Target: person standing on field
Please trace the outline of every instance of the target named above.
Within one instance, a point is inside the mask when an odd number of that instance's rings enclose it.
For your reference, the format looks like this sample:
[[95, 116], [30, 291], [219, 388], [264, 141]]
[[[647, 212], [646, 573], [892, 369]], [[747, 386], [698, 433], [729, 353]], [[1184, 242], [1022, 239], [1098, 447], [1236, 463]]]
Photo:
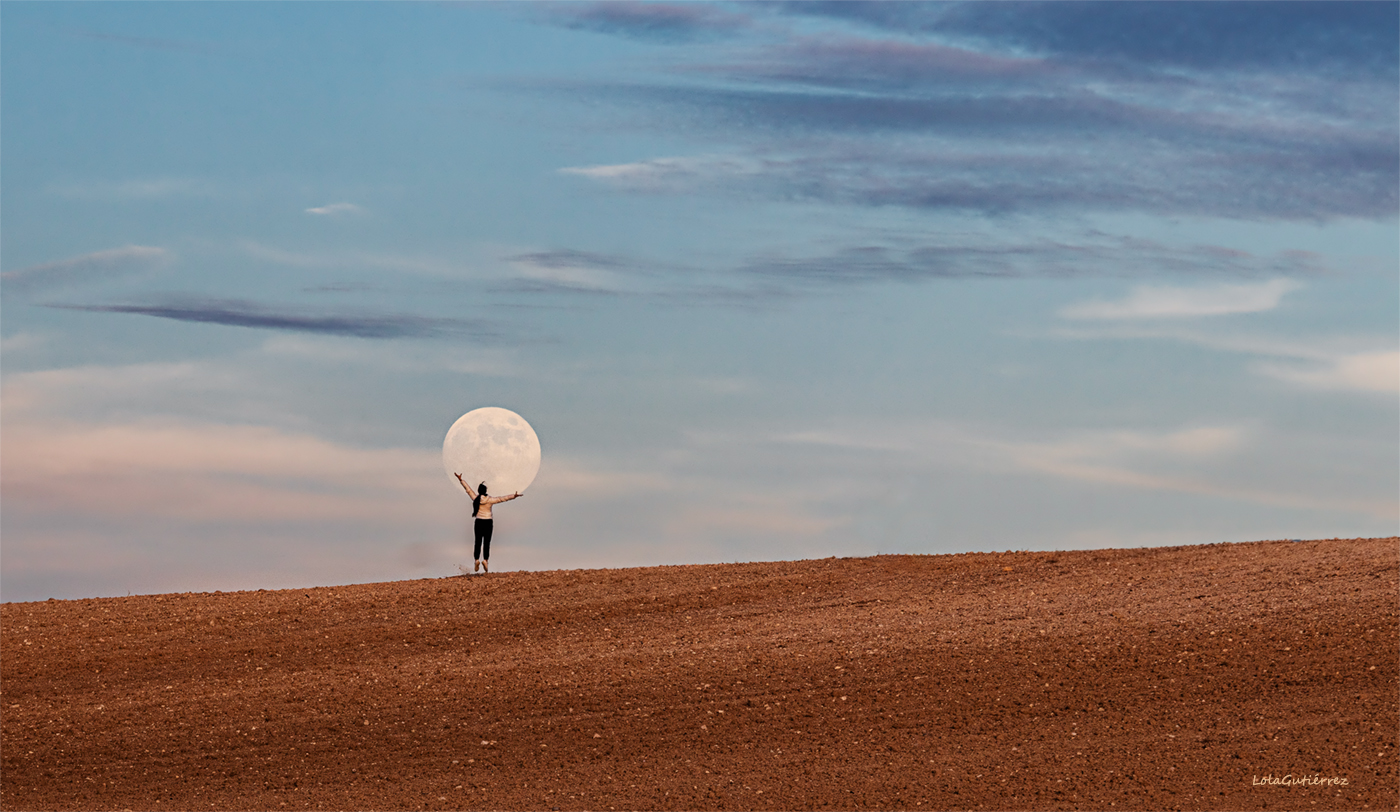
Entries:
[[486, 482], [479, 483], [478, 491], [474, 492], [464, 481], [462, 474], [456, 472], [455, 476], [466, 492], [473, 500], [474, 534], [475, 540], [474, 547], [475, 571], [489, 571], [489, 551], [493, 528], [492, 505], [518, 498], [522, 495], [518, 492], [504, 497], [488, 497]]

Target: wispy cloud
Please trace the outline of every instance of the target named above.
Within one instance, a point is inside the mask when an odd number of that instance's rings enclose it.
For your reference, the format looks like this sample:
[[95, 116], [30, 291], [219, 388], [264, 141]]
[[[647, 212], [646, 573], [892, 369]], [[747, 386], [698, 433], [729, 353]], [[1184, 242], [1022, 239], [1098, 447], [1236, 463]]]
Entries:
[[45, 344], [47, 340], [44, 335], [29, 331], [21, 331], [0, 340], [0, 353], [12, 353], [25, 351]]
[[1251, 372], [1296, 386], [1319, 391], [1392, 394], [1400, 393], [1400, 353], [1396, 352], [1394, 337], [1333, 335], [1282, 337], [1206, 328], [1209, 322], [1165, 319], [1125, 319], [1094, 319], [1093, 326], [1054, 330], [1051, 335], [1073, 340], [1153, 340], [1179, 342], [1217, 351], [1255, 357], [1261, 359], [1250, 366]]
[[588, 292], [623, 292], [636, 287], [634, 280], [641, 270], [636, 262], [620, 257], [570, 249], [557, 249], [519, 254], [508, 258], [530, 287]]
[[1277, 4], [1209, 4], [1184, 9], [1168, 4], [975, 4], [950, 7], [870, 3], [778, 7], [786, 10], [868, 21], [874, 36], [830, 31], [728, 50], [724, 62], [677, 66], [670, 81], [592, 86], [583, 90], [729, 147], [727, 155], [645, 156], [622, 163], [568, 168], [567, 172], [632, 191], [679, 194], [700, 191], [859, 205], [992, 213], [1118, 211], [1292, 220], [1390, 216], [1396, 212], [1400, 154], [1396, 147], [1395, 41], [1392, 9], [1320, 9], [1306, 3], [1282, 12]]
[[27, 432], [7, 432], [4, 483], [6, 501], [17, 498], [36, 508], [97, 516], [128, 515], [253, 523], [264, 521], [371, 520], [380, 523], [393, 516], [403, 518], [443, 485], [433, 473], [434, 454], [430, 451], [352, 449], [307, 435], [298, 435], [263, 427], [199, 423], [53, 424], [26, 422]]
[[89, 422], [97, 418], [127, 422], [156, 419], [176, 414], [209, 413], [206, 407], [217, 406], [219, 416], [247, 422], [249, 400], [267, 402], [268, 393], [251, 384], [248, 378], [220, 363], [168, 362], [113, 365], [87, 365], [7, 374], [3, 384], [4, 405], [8, 416]]
[[401, 314], [393, 315], [313, 312], [273, 307], [241, 300], [190, 298], [163, 303], [112, 305], [50, 304], [46, 307], [89, 312], [135, 314], [180, 321], [250, 328], [348, 336], [373, 339], [422, 338], [467, 334], [483, 337], [494, 334], [479, 321]]
[[[993, 429], [945, 421], [932, 421], [927, 423], [887, 425], [875, 430], [856, 432], [844, 428], [814, 429], [780, 434], [777, 439], [782, 442], [811, 444], [863, 450], [921, 453], [951, 458], [961, 464], [973, 462], [965, 453], [946, 454], [948, 450], [958, 446], [964, 449], [1042, 449], [1052, 458], [1126, 461], [1131, 458], [1150, 459], [1208, 459], [1239, 450], [1250, 433], [1238, 425], [1197, 426], [1167, 431], [1121, 429], [1080, 432], [1071, 437], [1040, 441], [1008, 440]], [[984, 456], [984, 464], [996, 464]]]
[[1126, 298], [1118, 301], [1090, 301], [1066, 307], [1059, 312], [1062, 317], [1072, 319], [1139, 319], [1192, 318], [1263, 312], [1276, 308], [1285, 294], [1303, 287], [1299, 282], [1289, 279], [1275, 279], [1263, 283], [1219, 285], [1199, 287], [1139, 286]]
[[1331, 66], [1394, 74], [1400, 54], [1394, 33], [1400, 18], [1392, 4], [1352, 3], [1276, 3], [1263, 6], [1234, 3], [1209, 3], [1186, 6], [1164, 3], [1106, 5], [1094, 2], [1027, 2], [1012, 4], [839, 3], [795, 2], [775, 6], [787, 14], [835, 18], [895, 33], [970, 37], [983, 42], [1001, 43], [1026, 52], [1077, 59], [1194, 69], [1263, 68], [1312, 71]]
[[1261, 453], [1268, 445], [1259, 430], [1239, 425], [1199, 425], [1167, 430], [1130, 428], [1065, 431], [1049, 437], [1026, 438], [1004, 429], [944, 421], [867, 428], [857, 433], [845, 427], [809, 429], [777, 436], [779, 442], [831, 448], [846, 454], [874, 454], [889, 466], [896, 460], [960, 470], [1005, 474], [1028, 473], [1098, 486], [1195, 495], [1287, 508], [1350, 512], [1385, 518], [1395, 516], [1396, 501], [1385, 496], [1337, 493], [1321, 487], [1312, 492], [1269, 482], [1269, 477], [1259, 470], [1242, 476], [1240, 466], [1263, 465]]
[[28, 509], [94, 517], [145, 516], [253, 523], [278, 520], [342, 521], [351, 517], [378, 522], [407, 519], [441, 484], [441, 467], [433, 449], [360, 448], [320, 438], [306, 432], [263, 424], [252, 411], [235, 420], [231, 412], [197, 414], [190, 406], [192, 396], [218, 405], [261, 387], [226, 358], [209, 363], [164, 363], [75, 367], [11, 374], [4, 381], [3, 402], [6, 417], [3, 485], [6, 508], [23, 501]]
[[304, 211], [309, 214], [327, 216], [358, 214], [364, 213], [364, 209], [356, 204], [345, 202], [340, 202], [317, 207], [308, 208]]
[[217, 53], [222, 49], [213, 43], [157, 37], [137, 36], [76, 28], [69, 28], [64, 31], [71, 36], [103, 42], [112, 43], [145, 50], [207, 54]]
[[736, 179], [756, 177], [764, 171], [764, 166], [757, 160], [735, 156], [706, 155], [696, 156], [663, 157], [622, 164], [566, 167], [559, 169], [560, 174], [573, 175], [605, 183], [634, 192], [680, 192], [722, 187], [734, 183]]
[[366, 269], [444, 277], [462, 277], [471, 275], [470, 265], [460, 260], [441, 259], [437, 257], [391, 254], [352, 250], [308, 251], [289, 250], [252, 241], [244, 241], [238, 247], [248, 255], [259, 260], [297, 268], [310, 269]]
[[[1386, 134], [1304, 142], [1251, 151], [1248, 136], [1219, 137], [1216, 150], [1184, 144], [1147, 154], [1135, 151], [1143, 138], [1164, 138], [1148, 128], [1134, 137], [1115, 138], [1111, 130], [1089, 120], [1067, 124], [1059, 135], [1012, 123], [949, 134], [925, 132], [928, 143], [921, 145], [871, 132], [882, 121], [914, 131], [967, 126], [971, 111], [944, 109], [945, 103], [883, 105], [867, 99], [822, 101], [800, 93], [790, 99], [727, 97], [711, 112], [695, 111], [697, 121], [724, 122], [743, 133], [755, 133], [767, 123], [789, 129], [807, 120], [820, 128], [843, 129], [838, 138], [788, 138], [774, 131], [771, 143], [748, 155], [655, 157], [623, 164], [571, 167], [564, 171], [628, 191], [651, 193], [708, 193], [861, 206], [976, 212], [987, 214], [1129, 210], [1168, 215], [1191, 214], [1247, 219], [1318, 220], [1339, 217], [1375, 218], [1394, 214], [1397, 159]], [[1084, 132], [1095, 131], [1101, 154], [1080, 152]], [[666, 93], [657, 105], [677, 104], [676, 94]]]
[[342, 337], [299, 333], [278, 332], [270, 335], [261, 345], [261, 353], [270, 358], [292, 359], [310, 362], [322, 367], [357, 367], [355, 374], [381, 372], [439, 374], [447, 372], [465, 375], [510, 378], [530, 377], [541, 374], [538, 368], [522, 362], [514, 348], [497, 346], [477, 346], [467, 355], [454, 346], [438, 344], [420, 344], [409, 347], [399, 344], [366, 345], [360, 342], [347, 342]]
[[527, 252], [509, 257], [510, 261], [527, 263], [541, 267], [583, 267], [604, 270], [622, 270], [634, 267], [635, 261], [620, 256], [573, 249], [552, 249], [548, 250]]
[[50, 193], [62, 197], [87, 201], [143, 201], [182, 197], [211, 197], [215, 192], [213, 184], [203, 179], [188, 177], [157, 177], [120, 180], [99, 180], [73, 181], [54, 184], [49, 187]]
[[711, 39], [736, 33], [751, 24], [750, 16], [706, 4], [692, 3], [591, 2], [587, 3], [559, 3], [543, 7], [543, 19], [568, 28], [617, 35], [640, 40], [675, 43]]
[[[88, 595], [326, 584], [413, 577], [417, 568], [399, 561], [406, 539], [456, 540], [460, 505], [443, 479], [436, 449], [364, 448], [264, 425], [235, 425], [191, 419], [66, 419], [16, 407], [6, 391], [5, 454], [0, 459], [0, 495], [5, 505], [5, 598], [39, 600], [48, 595]], [[461, 548], [444, 550], [434, 563], [444, 571]]]
[[[1302, 250], [1260, 254], [1208, 244], [1176, 246], [1150, 240], [1089, 231], [1053, 239], [986, 232], [950, 232], [935, 240], [923, 236], [887, 237], [881, 242], [848, 245], [825, 253], [801, 255], [772, 253], [752, 257], [733, 266], [707, 269], [652, 263], [639, 258], [566, 249], [522, 253], [508, 258], [531, 283], [562, 291], [618, 291], [670, 297], [682, 295], [694, 304], [737, 304], [849, 285], [965, 278], [1147, 278], [1165, 276], [1244, 279], [1282, 275], [1308, 277], [1329, 272], [1321, 257]], [[1300, 285], [1286, 277], [1266, 282], [1180, 290], [1201, 292], [1191, 302], [1199, 307], [1220, 306], [1236, 287], [1235, 299], [1281, 294]], [[1152, 291], [1178, 290], [1162, 287]]]
[[1389, 350], [1382, 351], [1325, 355], [1321, 358], [1303, 359], [1301, 363], [1286, 364], [1275, 362], [1262, 362], [1254, 368], [1262, 374], [1310, 389], [1379, 393], [1392, 395], [1400, 393], [1400, 352]]
[[0, 274], [0, 282], [8, 292], [24, 292], [65, 288], [107, 281], [158, 268], [168, 263], [174, 257], [168, 249], [151, 246], [128, 245], [122, 247], [102, 250], [48, 263], [44, 263]]
[[1144, 471], [1142, 463], [1157, 460], [1205, 459], [1231, 452], [1242, 446], [1243, 434], [1241, 428], [1228, 426], [1209, 426], [1159, 433], [1130, 430], [1087, 432], [1072, 438], [1047, 442], [994, 442], [987, 445], [1007, 453], [1017, 466], [1050, 474], [1088, 481], [1164, 490], [1204, 490], [1204, 486], [1160, 474]]
[[[915, 281], [923, 279], [982, 277], [1006, 278], [1145, 277], [1164, 275], [1185, 275], [1213, 277], [1247, 277], [1279, 272], [1307, 275], [1322, 271], [1319, 258], [1299, 251], [1266, 256], [1208, 245], [1173, 246], [1138, 238], [1126, 238], [1089, 232], [1077, 238], [1009, 241], [976, 234], [953, 235], [943, 241], [894, 247], [880, 245], [851, 247], [825, 256], [756, 260], [743, 267], [743, 271], [799, 283], [845, 284], [878, 281]], [[1289, 289], [1298, 284], [1287, 279], [1264, 284]], [[1237, 286], [1251, 291], [1254, 286], [1242, 285]]]
[[[1091, 60], [1199, 69], [1259, 69], [1311, 71], [1335, 69], [1395, 75], [1400, 56], [1400, 46], [1395, 35], [1400, 17], [1394, 4], [1350, 3], [1274, 3], [1261, 6], [1233, 3], [1209, 3], [1180, 7], [1176, 4], [1105, 5], [1091, 2], [1055, 2], [1008, 5], [958, 4], [924, 25], [925, 30], [955, 33], [1001, 42], [1034, 52]], [[875, 22], [879, 9], [866, 9], [868, 20]]]
[[1193, 494], [1287, 508], [1353, 512], [1383, 518], [1395, 516], [1395, 499], [1360, 497], [1354, 494], [1325, 494], [1246, 484], [1235, 477], [1223, 476], [1206, 464], [1243, 451], [1249, 434], [1237, 426], [1196, 427], [1167, 433], [1135, 431], [1089, 431], [1069, 438], [1044, 442], [993, 442], [987, 446], [1021, 469], [1060, 478], [1136, 489]]

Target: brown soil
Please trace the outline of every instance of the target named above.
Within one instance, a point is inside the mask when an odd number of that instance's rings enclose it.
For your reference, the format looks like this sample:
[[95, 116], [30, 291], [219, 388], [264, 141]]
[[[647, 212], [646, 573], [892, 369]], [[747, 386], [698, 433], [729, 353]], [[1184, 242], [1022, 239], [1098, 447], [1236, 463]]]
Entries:
[[287, 591], [198, 594], [4, 604], [0, 611], [3, 732], [1, 804], [6, 809], [1037, 809], [1395, 809], [1400, 803], [1400, 605], [1400, 538], [1065, 552], [902, 556], [772, 563], [521, 573]]

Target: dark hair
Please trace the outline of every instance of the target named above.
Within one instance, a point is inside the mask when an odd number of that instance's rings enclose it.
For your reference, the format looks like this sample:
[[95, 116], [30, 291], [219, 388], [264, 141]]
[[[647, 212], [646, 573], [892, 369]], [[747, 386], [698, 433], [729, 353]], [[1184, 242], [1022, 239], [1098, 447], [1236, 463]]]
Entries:
[[473, 501], [473, 512], [472, 516], [476, 517], [479, 511], [481, 499], [487, 495], [486, 482], [479, 483], [478, 494]]

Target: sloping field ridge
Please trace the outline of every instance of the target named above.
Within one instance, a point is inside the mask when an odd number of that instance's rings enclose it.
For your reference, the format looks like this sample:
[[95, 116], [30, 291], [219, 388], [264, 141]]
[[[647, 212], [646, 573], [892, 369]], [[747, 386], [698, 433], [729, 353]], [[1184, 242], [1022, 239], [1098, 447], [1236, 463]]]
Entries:
[[17, 603], [0, 606], [0, 805], [5, 809], [511, 809], [576, 810], [880, 809], [1319, 810], [1396, 809], [1399, 804], [1400, 538], [1245, 543], [1146, 549], [876, 557], [765, 563], [517, 573], [309, 589]]

